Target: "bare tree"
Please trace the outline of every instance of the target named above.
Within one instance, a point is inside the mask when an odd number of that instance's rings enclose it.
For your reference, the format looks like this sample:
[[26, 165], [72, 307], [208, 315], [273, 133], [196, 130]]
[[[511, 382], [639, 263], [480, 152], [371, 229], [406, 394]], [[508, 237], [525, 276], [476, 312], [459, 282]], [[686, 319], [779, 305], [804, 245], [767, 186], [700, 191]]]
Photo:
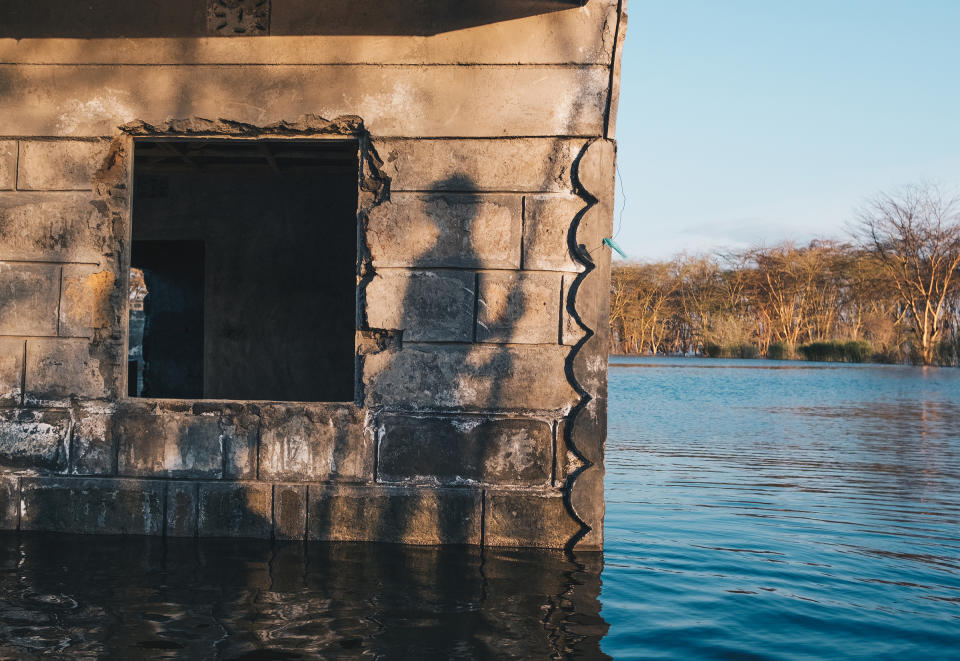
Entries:
[[849, 356], [866, 345], [871, 358], [895, 362], [910, 357], [928, 364], [957, 364], [960, 360], [960, 202], [947, 199], [934, 188], [914, 188], [896, 196], [880, 196], [865, 208], [855, 229], [859, 245], [820, 240], [797, 246], [788, 243], [708, 256], [680, 255], [669, 261], [625, 264], [614, 267], [611, 292], [612, 349], [629, 353], [741, 353], [750, 344], [761, 354], [790, 355], [795, 348], [832, 344], [833, 356]]
[[960, 200], [956, 197], [947, 197], [935, 185], [909, 187], [894, 195], [881, 194], [869, 202], [859, 213], [855, 233], [864, 247], [877, 255], [895, 287], [901, 302], [908, 312], [918, 358], [926, 365], [934, 363], [937, 347], [946, 328], [951, 296], [956, 292], [960, 278]]

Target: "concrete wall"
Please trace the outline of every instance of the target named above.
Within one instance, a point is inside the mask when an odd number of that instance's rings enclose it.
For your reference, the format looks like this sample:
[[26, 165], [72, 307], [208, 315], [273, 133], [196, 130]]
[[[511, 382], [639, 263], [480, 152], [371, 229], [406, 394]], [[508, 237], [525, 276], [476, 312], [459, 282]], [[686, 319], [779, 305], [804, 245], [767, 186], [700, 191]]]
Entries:
[[[88, 532], [261, 537], [599, 548], [602, 542], [609, 254], [601, 239], [611, 234], [619, 45], [626, 25], [621, 1], [591, 0], [580, 8], [557, 2], [493, 2], [488, 11], [428, 2], [416, 19], [355, 19], [339, 33], [317, 27], [298, 37], [276, 26], [311, 25], [300, 5], [300, 22], [276, 18], [271, 36], [205, 37], [162, 26], [145, 35], [117, 17], [106, 27], [84, 16], [31, 32], [16, 2], [0, 50], [0, 527]], [[277, 402], [126, 399], [127, 276], [130, 256], [133, 141], [140, 136], [326, 139], [351, 135], [360, 145], [357, 284], [356, 401], [344, 403], [288, 404]], [[273, 0], [275, 13], [298, 4]], [[319, 263], [328, 246], [316, 246]]]

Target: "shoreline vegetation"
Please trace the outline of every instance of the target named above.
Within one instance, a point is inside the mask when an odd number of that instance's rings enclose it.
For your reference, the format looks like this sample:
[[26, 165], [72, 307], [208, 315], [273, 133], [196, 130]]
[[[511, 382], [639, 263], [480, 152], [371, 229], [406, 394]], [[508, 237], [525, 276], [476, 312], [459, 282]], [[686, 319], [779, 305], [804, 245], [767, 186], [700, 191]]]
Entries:
[[611, 287], [611, 354], [756, 358], [859, 363], [866, 362], [955, 366], [960, 364], [960, 199], [947, 197], [935, 186], [911, 186], [893, 195], [880, 194], [860, 210], [849, 241], [815, 240], [804, 246], [787, 243], [738, 251], [695, 256], [679, 255], [668, 261], [619, 263], [613, 267]]

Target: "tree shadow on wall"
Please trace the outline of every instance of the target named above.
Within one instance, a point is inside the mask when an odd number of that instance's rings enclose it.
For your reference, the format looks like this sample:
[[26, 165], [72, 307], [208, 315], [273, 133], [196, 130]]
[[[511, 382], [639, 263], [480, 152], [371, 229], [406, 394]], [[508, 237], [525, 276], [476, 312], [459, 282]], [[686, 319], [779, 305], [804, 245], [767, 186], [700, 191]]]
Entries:
[[[434, 536], [440, 544], [478, 543], [482, 518], [481, 487], [490, 483], [518, 484], [508, 475], [491, 476], [488, 468], [503, 457], [497, 456], [500, 441], [485, 423], [518, 407], [506, 386], [517, 383], [514, 351], [504, 341], [476, 342], [485, 304], [478, 290], [479, 270], [489, 266], [490, 255], [477, 251], [477, 243], [495, 241], [478, 233], [484, 206], [490, 204], [471, 177], [460, 173], [434, 183], [428, 194], [400, 194], [406, 204], [416, 205], [406, 218], [393, 209], [398, 221], [392, 230], [406, 235], [399, 245], [416, 247], [416, 254], [387, 257], [376, 255], [372, 259], [392, 266], [378, 266], [365, 294], [378, 285], [375, 306], [393, 308], [387, 319], [377, 310], [361, 324], [389, 323], [399, 339], [378, 356], [368, 357], [365, 362], [377, 361], [377, 376], [366, 387], [366, 405], [376, 411], [378, 429], [389, 428], [390, 447], [386, 455], [382, 432], [375, 442], [378, 446], [377, 479], [389, 489], [420, 486], [416, 496], [391, 498], [388, 506], [352, 517], [361, 528], [360, 538], [397, 541], [428, 540]], [[509, 299], [510, 312], [522, 314], [526, 306], [522, 288], [517, 287]], [[549, 446], [549, 456], [541, 457], [542, 486], [550, 485], [553, 449]], [[334, 512], [311, 512], [311, 519], [336, 520]], [[385, 293], [395, 293], [397, 304], [392, 306]], [[519, 266], [519, 238], [515, 233], [517, 257], [515, 268]], [[323, 507], [330, 503], [321, 499], [310, 506]], [[380, 247], [393, 238], [380, 236]], [[361, 309], [370, 310], [370, 304], [364, 301]]]

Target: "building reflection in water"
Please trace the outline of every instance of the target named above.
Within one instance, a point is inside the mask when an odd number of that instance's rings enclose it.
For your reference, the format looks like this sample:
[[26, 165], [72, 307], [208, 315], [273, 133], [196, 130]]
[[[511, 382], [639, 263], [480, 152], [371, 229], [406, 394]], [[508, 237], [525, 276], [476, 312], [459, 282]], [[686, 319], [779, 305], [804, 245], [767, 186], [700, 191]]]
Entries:
[[333, 658], [606, 658], [599, 645], [608, 627], [598, 611], [602, 554], [565, 555], [554, 551], [431, 548], [370, 544], [284, 544], [243, 540], [187, 540], [148, 538], [84, 537], [0, 533], [0, 656], [62, 652], [84, 657], [268, 659]]

